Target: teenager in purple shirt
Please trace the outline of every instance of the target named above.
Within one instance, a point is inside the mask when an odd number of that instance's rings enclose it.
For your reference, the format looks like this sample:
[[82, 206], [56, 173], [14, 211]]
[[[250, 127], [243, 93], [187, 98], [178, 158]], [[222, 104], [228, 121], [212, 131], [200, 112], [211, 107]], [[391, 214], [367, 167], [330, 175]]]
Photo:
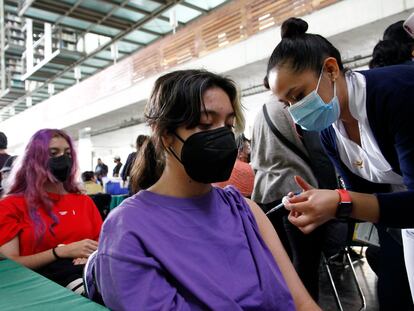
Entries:
[[[245, 198], [234, 188], [219, 189], [211, 186], [211, 182], [220, 182], [229, 178], [237, 155], [237, 151], [233, 131], [242, 132], [244, 122], [236, 86], [231, 80], [202, 70], [184, 70], [166, 74], [157, 80], [146, 109], [147, 120], [153, 131], [152, 137], [159, 164], [162, 158], [160, 177], [153, 185], [126, 200], [110, 214], [103, 227], [96, 263], [96, 274], [97, 284], [106, 305], [115, 310], [320, 310], [304, 288], [286, 254], [271, 224], [258, 206]], [[136, 162], [144, 172], [146, 166]]]

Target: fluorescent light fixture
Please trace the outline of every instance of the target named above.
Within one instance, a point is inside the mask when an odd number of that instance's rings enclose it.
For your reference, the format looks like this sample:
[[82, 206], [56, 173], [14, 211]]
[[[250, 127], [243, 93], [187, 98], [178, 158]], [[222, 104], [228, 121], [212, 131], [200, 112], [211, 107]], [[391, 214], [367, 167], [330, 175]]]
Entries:
[[27, 96], [29, 97], [26, 97], [26, 107], [31, 107], [33, 103], [32, 101], [32, 97], [31, 96]]
[[54, 84], [53, 83], [49, 83], [48, 86], [48, 94], [51, 96], [54, 94], [55, 90]]
[[78, 83], [81, 78], [81, 68], [78, 66], [74, 68], [74, 78], [75, 78]]

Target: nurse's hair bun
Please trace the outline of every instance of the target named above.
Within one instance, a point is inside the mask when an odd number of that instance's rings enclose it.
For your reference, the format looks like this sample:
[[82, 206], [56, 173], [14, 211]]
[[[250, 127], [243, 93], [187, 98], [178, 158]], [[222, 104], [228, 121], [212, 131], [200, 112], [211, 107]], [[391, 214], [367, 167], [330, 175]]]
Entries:
[[284, 21], [281, 27], [281, 35], [282, 39], [287, 38], [292, 38], [305, 34], [308, 28], [308, 26], [307, 22], [301, 19], [292, 17]]

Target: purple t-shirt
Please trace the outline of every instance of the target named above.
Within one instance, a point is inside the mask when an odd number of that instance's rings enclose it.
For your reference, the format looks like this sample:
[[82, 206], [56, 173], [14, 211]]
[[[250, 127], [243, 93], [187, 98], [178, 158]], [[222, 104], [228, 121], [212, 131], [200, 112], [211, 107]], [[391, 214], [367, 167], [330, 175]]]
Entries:
[[238, 191], [231, 187], [221, 189], [213, 187], [210, 192], [202, 196], [191, 198], [179, 198], [161, 195], [148, 191], [142, 191], [125, 201], [109, 215], [103, 226], [96, 263], [96, 274], [97, 282], [105, 303], [110, 308], [116, 310], [279, 310], [287, 311], [295, 310], [294, 303], [281, 273], [271, 254], [260, 235], [258, 227], [248, 205]]

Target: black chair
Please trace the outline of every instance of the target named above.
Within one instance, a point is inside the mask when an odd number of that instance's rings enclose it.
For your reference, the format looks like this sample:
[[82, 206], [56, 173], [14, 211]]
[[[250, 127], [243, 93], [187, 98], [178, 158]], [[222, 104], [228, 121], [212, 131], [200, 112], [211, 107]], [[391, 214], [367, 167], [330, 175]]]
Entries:
[[97, 253], [96, 249], [89, 257], [83, 271], [83, 284], [85, 289], [86, 297], [97, 303], [101, 304], [101, 305], [105, 306], [103, 299], [99, 291], [99, 289], [97, 285], [95, 273], [95, 265]]
[[356, 274], [354, 266], [354, 262], [351, 258], [350, 253], [352, 246], [358, 246], [363, 247], [368, 245], [363, 243], [354, 241], [353, 236], [355, 228], [355, 221], [348, 221], [348, 231], [346, 245], [336, 254], [328, 258], [322, 253], [322, 260], [329, 278], [330, 284], [334, 295], [338, 310], [343, 311], [343, 307], [334, 281], [332, 275], [330, 267], [332, 261], [336, 260], [341, 257], [343, 268], [349, 267], [351, 270], [352, 276], [358, 292], [360, 298], [361, 304], [360, 311], [365, 310], [367, 306], [365, 296], [360, 285], [358, 278]]
[[111, 196], [110, 194], [102, 193], [97, 193], [99, 194], [88, 195], [91, 197], [99, 211], [100, 214], [102, 218], [102, 220], [106, 220], [105, 219], [109, 213], [110, 210]]

